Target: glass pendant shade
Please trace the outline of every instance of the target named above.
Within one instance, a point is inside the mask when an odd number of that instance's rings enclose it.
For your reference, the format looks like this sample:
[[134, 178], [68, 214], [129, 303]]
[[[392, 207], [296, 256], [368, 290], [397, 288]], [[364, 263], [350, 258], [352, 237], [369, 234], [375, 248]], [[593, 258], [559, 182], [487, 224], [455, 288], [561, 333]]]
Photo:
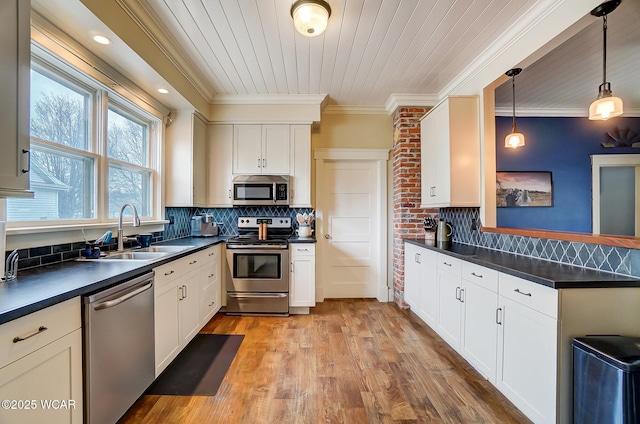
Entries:
[[609, 95], [604, 97], [600, 97], [591, 104], [589, 110], [589, 120], [606, 120], [623, 114], [623, 104], [620, 98], [612, 96], [609, 91]]
[[331, 12], [330, 6], [325, 2], [321, 0], [299, 0], [293, 4], [291, 11], [291, 15], [293, 19], [296, 30], [301, 34], [308, 37], [314, 37], [323, 33], [326, 29]]
[[505, 137], [505, 147], [508, 148], [514, 148], [521, 147], [525, 145], [525, 141], [524, 136], [522, 133], [516, 132], [512, 132]]

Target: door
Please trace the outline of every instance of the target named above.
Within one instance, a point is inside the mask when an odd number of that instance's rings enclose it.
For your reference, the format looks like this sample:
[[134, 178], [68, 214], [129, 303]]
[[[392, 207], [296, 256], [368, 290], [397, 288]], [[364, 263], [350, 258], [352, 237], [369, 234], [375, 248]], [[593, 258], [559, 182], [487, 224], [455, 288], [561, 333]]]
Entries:
[[[368, 298], [377, 297], [388, 301], [387, 285], [382, 273], [382, 264], [385, 265], [384, 277], [386, 277], [386, 249], [382, 249], [381, 234], [386, 234], [386, 214], [382, 220], [382, 211], [386, 211], [386, 197], [380, 194], [380, 182], [386, 189], [386, 162], [383, 167], [378, 160], [364, 160], [336, 159], [330, 158], [319, 162], [317, 167], [319, 227], [316, 228], [321, 249], [320, 284], [324, 294], [319, 298]], [[381, 178], [381, 169], [384, 169], [384, 179]], [[383, 283], [385, 290], [379, 288]]]

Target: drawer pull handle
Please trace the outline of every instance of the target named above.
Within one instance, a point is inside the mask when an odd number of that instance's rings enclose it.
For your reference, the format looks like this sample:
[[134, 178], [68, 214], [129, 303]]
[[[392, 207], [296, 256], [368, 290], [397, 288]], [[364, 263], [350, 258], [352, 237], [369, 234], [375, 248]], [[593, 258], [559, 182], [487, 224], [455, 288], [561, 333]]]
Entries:
[[477, 274], [474, 272], [472, 272], [471, 275], [472, 275], [479, 278], [483, 278], [483, 275], [479, 274]]
[[40, 326], [37, 331], [34, 332], [24, 337], [21, 337], [17, 336], [13, 338], [13, 343], [18, 343], [18, 342], [26, 340], [30, 338], [47, 330], [48, 328], [44, 326]]
[[208, 278], [211, 278], [215, 276], [215, 274], [209, 274]]
[[215, 254], [215, 252], [211, 253], [209, 253], [208, 256], [214, 256]]
[[197, 260], [195, 260], [191, 262], [190, 261], [189, 265], [193, 265], [193, 264], [197, 263]]
[[452, 265], [452, 264], [445, 262], [442, 263], [445, 265], [451, 267]]
[[531, 297], [532, 295], [531, 293], [527, 293], [520, 291], [517, 287], [514, 291], [517, 293], [527, 296]]
[[172, 270], [169, 272], [165, 272], [164, 275], [167, 276], [172, 274], [176, 271]]
[[306, 249], [302, 249], [298, 248], [297, 251], [303, 252], [302, 251], [308, 252], [309, 250], [305, 248]]
[[502, 325], [501, 318], [502, 312], [502, 308], [497, 308], [496, 311], [496, 324], [501, 325]]
[[209, 305], [210, 308], [212, 306], [215, 305], [215, 302], [211, 302]]

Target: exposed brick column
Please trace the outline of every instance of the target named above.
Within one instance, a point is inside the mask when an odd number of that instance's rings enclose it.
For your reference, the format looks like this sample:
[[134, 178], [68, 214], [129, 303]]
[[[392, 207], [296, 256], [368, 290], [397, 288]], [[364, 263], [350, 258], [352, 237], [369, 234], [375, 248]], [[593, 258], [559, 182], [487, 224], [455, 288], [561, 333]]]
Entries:
[[420, 118], [430, 109], [422, 107], [400, 107], [395, 111], [393, 119], [394, 134], [393, 163], [393, 203], [394, 207], [393, 216], [393, 268], [394, 302], [402, 308], [409, 307], [404, 301], [404, 246], [403, 237], [424, 237], [423, 220], [428, 215], [438, 214], [436, 209], [420, 209], [421, 186]]

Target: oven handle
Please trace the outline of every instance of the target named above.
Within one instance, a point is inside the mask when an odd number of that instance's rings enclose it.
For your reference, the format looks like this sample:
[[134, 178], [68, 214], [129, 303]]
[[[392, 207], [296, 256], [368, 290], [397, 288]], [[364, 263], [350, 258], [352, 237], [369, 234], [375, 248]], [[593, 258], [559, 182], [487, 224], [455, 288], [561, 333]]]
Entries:
[[283, 298], [287, 297], [287, 294], [283, 293], [248, 293], [240, 294], [228, 293], [228, 296], [234, 298]]
[[258, 249], [263, 250], [261, 249], [278, 250], [286, 250], [288, 249], [288, 245], [245, 245], [241, 244], [239, 245], [227, 244], [226, 248], [229, 249]]

